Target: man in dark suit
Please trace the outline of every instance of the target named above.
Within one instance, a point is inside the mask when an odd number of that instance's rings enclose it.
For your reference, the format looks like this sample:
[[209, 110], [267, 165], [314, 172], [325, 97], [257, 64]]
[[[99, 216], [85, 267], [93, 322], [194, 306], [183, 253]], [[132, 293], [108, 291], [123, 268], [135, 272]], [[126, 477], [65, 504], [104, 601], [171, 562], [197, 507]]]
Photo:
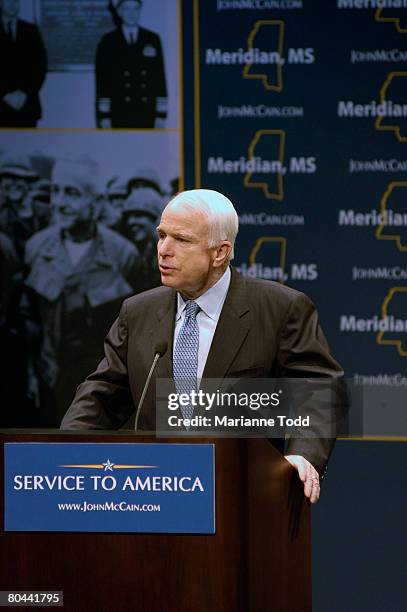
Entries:
[[156, 33], [139, 26], [139, 20], [143, 0], [118, 0], [111, 6], [120, 26], [103, 36], [97, 48], [95, 64], [96, 80], [96, 119], [98, 128], [164, 128], [167, 115], [167, 93], [163, 55], [160, 39]]
[[[155, 373], [157, 379], [174, 378], [176, 387], [182, 376], [193, 376], [198, 381], [213, 378], [246, 378], [311, 377], [341, 379], [343, 372], [332, 356], [320, 327], [314, 305], [304, 294], [274, 282], [254, 279], [245, 279], [229, 267], [238, 226], [237, 214], [230, 200], [217, 192], [202, 189], [183, 192], [173, 198], [163, 211], [158, 229], [158, 260], [163, 286], [137, 295], [126, 300], [105, 341], [105, 358], [94, 373], [78, 388], [76, 396], [61, 425], [62, 429], [101, 429], [118, 428], [124, 424], [138, 404], [147, 375], [155, 353], [162, 352]], [[332, 439], [311, 439], [291, 438], [286, 444], [284, 452], [303, 480], [305, 493], [313, 503], [319, 498], [319, 474], [323, 474], [333, 443]], [[141, 429], [150, 430], [155, 429], [155, 411], [154, 380], [146, 395], [139, 423]], [[181, 348], [184, 343], [193, 354], [183, 358]]]
[[39, 92], [43, 84], [47, 69], [47, 58], [45, 48], [38, 28], [34, 25], [18, 18], [20, 4], [20, 0], [1, 0], [0, 43], [0, 56], [3, 58], [0, 65], [0, 127], [36, 127], [37, 122], [41, 115], [41, 108], [39, 98]]

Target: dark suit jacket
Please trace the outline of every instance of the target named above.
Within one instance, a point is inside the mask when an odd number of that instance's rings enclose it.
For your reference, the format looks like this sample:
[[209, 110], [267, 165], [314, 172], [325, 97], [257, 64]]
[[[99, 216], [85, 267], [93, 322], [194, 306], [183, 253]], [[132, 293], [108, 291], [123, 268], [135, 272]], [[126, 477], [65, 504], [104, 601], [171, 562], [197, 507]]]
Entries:
[[[34, 126], [41, 115], [41, 109], [38, 95], [45, 77], [47, 68], [47, 58], [45, 49], [39, 29], [34, 25], [18, 18], [16, 37], [14, 41], [9, 38], [0, 21], [0, 55], [2, 59], [0, 65], [0, 127]], [[21, 90], [27, 94], [27, 99], [23, 107], [18, 111], [12, 108], [2, 101], [5, 94], [17, 90]]]
[[[343, 372], [331, 355], [325, 338], [319, 326], [317, 313], [313, 304], [304, 294], [275, 282], [245, 278], [232, 269], [232, 279], [215, 333], [202, 378], [226, 378], [327, 377], [341, 379]], [[69, 430], [118, 428], [124, 424], [137, 405], [157, 347], [168, 344], [168, 350], [158, 362], [155, 374], [155, 378], [172, 378], [172, 349], [176, 307], [176, 292], [171, 288], [159, 287], [132, 297], [124, 302], [120, 313], [105, 340], [105, 357], [96, 371], [79, 386], [73, 402], [62, 422], [61, 429]], [[285, 453], [304, 455], [322, 473], [333, 445], [333, 439], [293, 439], [288, 442]], [[139, 422], [139, 429], [155, 430], [155, 382], [153, 378], [146, 396]]]

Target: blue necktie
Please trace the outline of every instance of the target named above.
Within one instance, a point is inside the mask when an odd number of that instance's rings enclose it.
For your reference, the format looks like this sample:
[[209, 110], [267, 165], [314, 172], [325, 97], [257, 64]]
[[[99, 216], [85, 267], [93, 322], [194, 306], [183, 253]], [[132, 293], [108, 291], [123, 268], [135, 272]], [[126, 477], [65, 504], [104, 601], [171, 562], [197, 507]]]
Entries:
[[[197, 390], [198, 353], [199, 347], [199, 328], [196, 317], [200, 309], [199, 305], [193, 300], [186, 301], [185, 318], [176, 342], [173, 359], [173, 374], [176, 388], [178, 393], [189, 393], [193, 390]], [[191, 404], [187, 406], [181, 406], [181, 410], [184, 418], [191, 418], [193, 413], [194, 408]]]

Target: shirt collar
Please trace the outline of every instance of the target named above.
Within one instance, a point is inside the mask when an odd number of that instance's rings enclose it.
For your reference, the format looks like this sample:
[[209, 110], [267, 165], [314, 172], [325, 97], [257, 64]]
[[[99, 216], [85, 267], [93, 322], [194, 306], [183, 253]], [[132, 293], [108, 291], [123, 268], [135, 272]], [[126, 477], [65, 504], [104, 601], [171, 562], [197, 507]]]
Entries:
[[137, 26], [128, 26], [123, 24], [122, 27], [123, 32], [126, 39], [128, 42], [130, 39], [130, 35], [136, 42], [138, 35], [139, 27]]
[[[218, 320], [229, 288], [231, 277], [231, 272], [229, 266], [227, 269], [219, 280], [203, 294], [194, 300], [198, 304], [200, 308], [207, 316], [216, 321]], [[186, 302], [178, 291], [177, 296], [177, 306], [176, 321], [178, 321], [181, 316], [186, 305]]]

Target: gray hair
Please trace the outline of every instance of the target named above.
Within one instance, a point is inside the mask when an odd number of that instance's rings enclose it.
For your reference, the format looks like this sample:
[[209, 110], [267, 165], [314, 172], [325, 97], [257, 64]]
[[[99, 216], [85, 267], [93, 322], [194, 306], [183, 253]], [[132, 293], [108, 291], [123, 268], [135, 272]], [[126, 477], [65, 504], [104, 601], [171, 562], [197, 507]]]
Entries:
[[83, 155], [78, 157], [72, 157], [68, 156], [56, 159], [52, 173], [53, 176], [57, 171], [64, 171], [75, 178], [82, 186], [84, 190], [92, 195], [96, 196], [101, 193], [99, 171], [99, 167], [97, 163], [87, 155]]
[[228, 261], [234, 258], [234, 244], [238, 231], [238, 215], [231, 201], [225, 196], [217, 191], [205, 189], [195, 189], [182, 192], [178, 194], [169, 202], [167, 206], [173, 208], [177, 207], [200, 212], [207, 218], [208, 224], [208, 245], [210, 248], [218, 246], [222, 240], [227, 240], [231, 242], [232, 247], [228, 257]]

